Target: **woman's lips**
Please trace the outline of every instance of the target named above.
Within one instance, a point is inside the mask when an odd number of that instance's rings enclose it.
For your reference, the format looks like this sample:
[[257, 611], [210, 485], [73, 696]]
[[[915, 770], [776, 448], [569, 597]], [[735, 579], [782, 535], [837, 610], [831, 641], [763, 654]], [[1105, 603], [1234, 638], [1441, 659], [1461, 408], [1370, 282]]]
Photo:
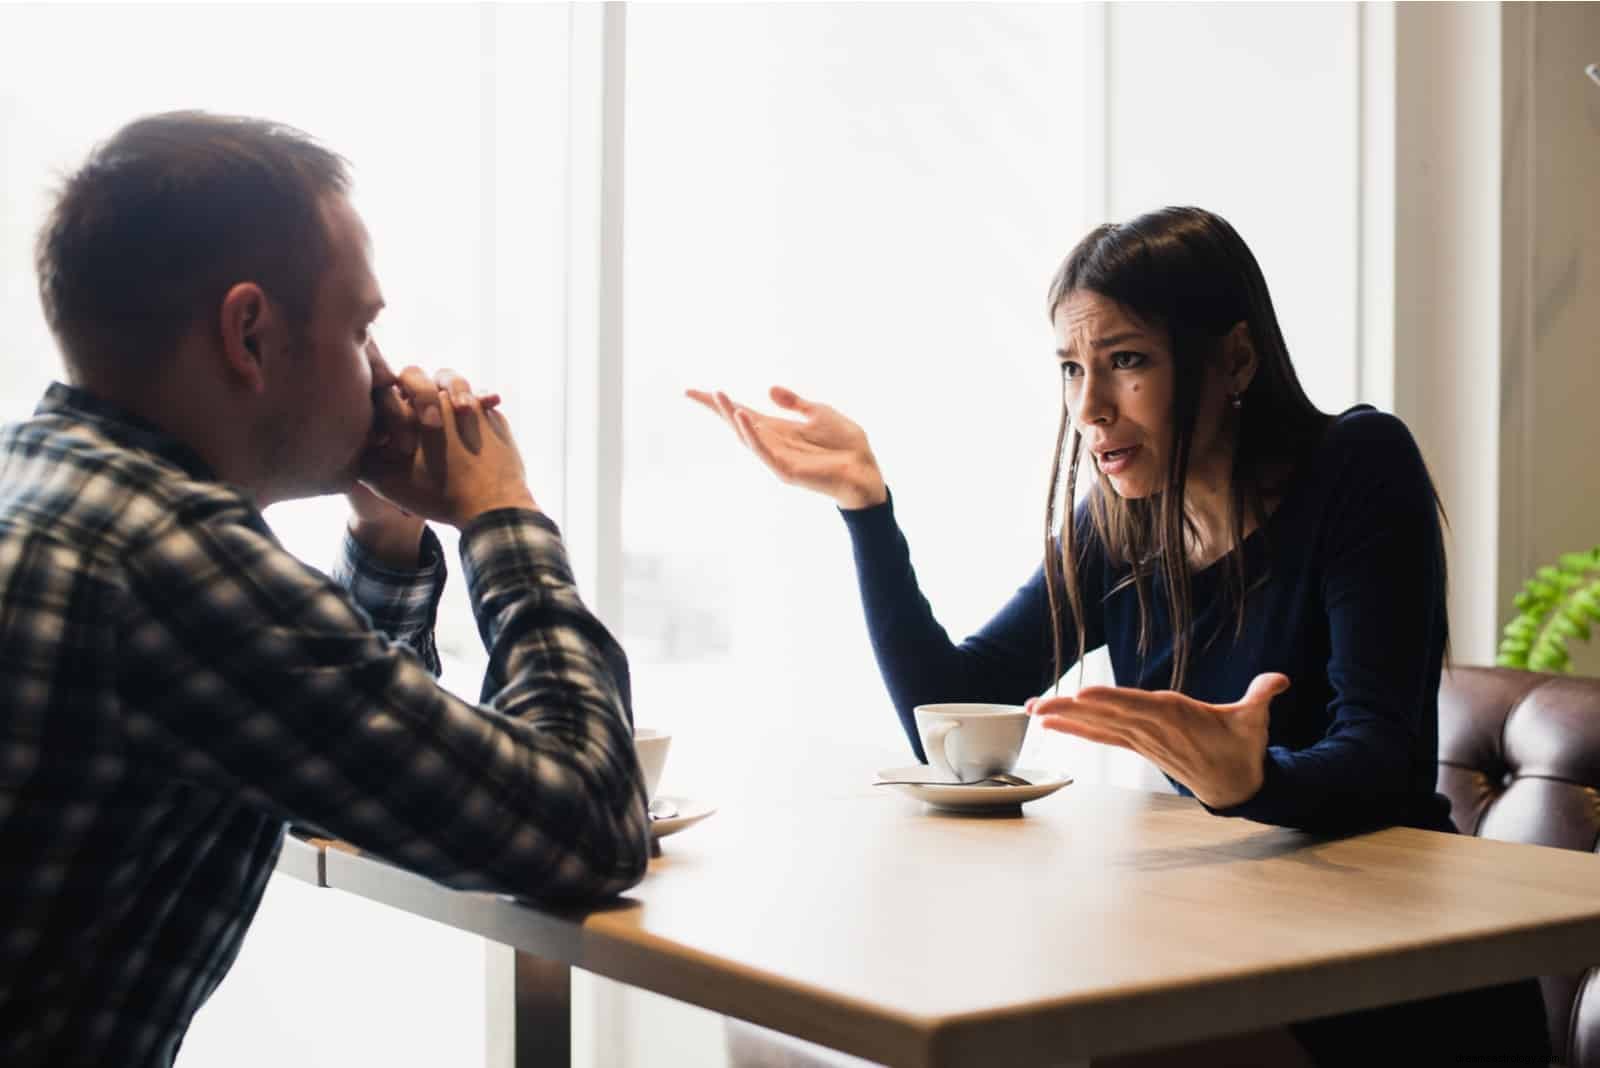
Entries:
[[1117, 449], [1109, 450], [1095, 454], [1101, 471], [1105, 475], [1114, 475], [1127, 469], [1137, 457], [1142, 446], [1134, 445]]

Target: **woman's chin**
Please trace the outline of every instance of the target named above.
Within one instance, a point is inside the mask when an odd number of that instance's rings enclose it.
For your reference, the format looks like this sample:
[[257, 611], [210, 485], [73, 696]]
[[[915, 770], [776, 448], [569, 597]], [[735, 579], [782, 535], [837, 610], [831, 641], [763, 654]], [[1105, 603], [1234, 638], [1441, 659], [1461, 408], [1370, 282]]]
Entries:
[[1118, 497], [1129, 500], [1140, 499], [1154, 495], [1157, 490], [1150, 480], [1130, 473], [1111, 475], [1102, 474], [1105, 480]]

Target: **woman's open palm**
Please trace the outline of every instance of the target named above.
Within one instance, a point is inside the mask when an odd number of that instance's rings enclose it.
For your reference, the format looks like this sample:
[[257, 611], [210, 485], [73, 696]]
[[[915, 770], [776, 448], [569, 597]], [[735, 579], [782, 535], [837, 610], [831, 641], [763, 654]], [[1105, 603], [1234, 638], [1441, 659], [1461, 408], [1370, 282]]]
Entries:
[[1085, 687], [1077, 695], [1030, 699], [1025, 705], [1044, 728], [1138, 752], [1213, 808], [1228, 808], [1252, 798], [1264, 782], [1263, 758], [1267, 748], [1271, 701], [1290, 687], [1288, 676], [1271, 671], [1255, 676], [1241, 700], [1227, 704], [1208, 704], [1176, 692], [1100, 686]]
[[806, 400], [784, 387], [773, 387], [769, 394], [776, 405], [801, 417], [797, 419], [765, 414], [731, 400], [725, 393], [688, 390], [686, 395], [722, 417], [742, 442], [781, 480], [831, 497], [841, 508], [856, 509], [883, 503], [888, 493], [863, 429], [828, 405]]

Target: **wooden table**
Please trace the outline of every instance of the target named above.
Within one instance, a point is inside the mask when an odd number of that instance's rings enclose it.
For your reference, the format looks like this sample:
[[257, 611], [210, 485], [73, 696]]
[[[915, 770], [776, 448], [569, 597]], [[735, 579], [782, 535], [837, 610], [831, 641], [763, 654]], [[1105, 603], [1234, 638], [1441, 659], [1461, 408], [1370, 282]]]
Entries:
[[375, 860], [330, 848], [323, 855], [325, 883], [483, 936], [518, 950], [523, 1021], [532, 1027], [544, 989], [544, 1029], [559, 1010], [568, 965], [898, 1067], [1051, 1064], [1204, 1038], [1540, 974], [1578, 969], [1600, 960], [1600, 856], [1404, 829], [1333, 840], [1210, 815], [1187, 798], [1079, 785], [1029, 805], [1019, 817], [947, 815], [871, 789], [803, 803], [790, 799], [729, 809], [667, 841], [647, 880], [618, 904], [564, 914], [495, 896], [452, 891]]

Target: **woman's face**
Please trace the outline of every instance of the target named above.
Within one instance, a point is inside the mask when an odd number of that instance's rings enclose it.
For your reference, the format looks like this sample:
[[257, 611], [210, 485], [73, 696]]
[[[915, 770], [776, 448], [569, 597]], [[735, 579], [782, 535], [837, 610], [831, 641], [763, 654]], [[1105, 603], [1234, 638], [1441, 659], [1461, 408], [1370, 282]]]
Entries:
[[[1127, 313], [1118, 303], [1091, 291], [1078, 290], [1059, 305], [1054, 316], [1057, 350], [1063, 369], [1069, 415], [1101, 473], [1122, 498], [1142, 498], [1161, 491], [1175, 438], [1172, 415], [1175, 373], [1168, 332], [1148, 326]], [[1231, 440], [1227, 433], [1228, 393], [1247, 384], [1255, 366], [1241, 323], [1214, 360], [1208, 360], [1201, 376], [1187, 482], [1192, 492], [1225, 490], [1231, 471]]]
[[1175, 378], [1167, 332], [1151, 328], [1128, 315], [1116, 302], [1090, 291], [1078, 290], [1058, 306], [1053, 317], [1058, 355], [1065, 379], [1065, 396], [1070, 417], [1098, 469], [1115, 491], [1124, 498], [1142, 498], [1159, 492], [1164, 485], [1173, 436], [1171, 416]]

